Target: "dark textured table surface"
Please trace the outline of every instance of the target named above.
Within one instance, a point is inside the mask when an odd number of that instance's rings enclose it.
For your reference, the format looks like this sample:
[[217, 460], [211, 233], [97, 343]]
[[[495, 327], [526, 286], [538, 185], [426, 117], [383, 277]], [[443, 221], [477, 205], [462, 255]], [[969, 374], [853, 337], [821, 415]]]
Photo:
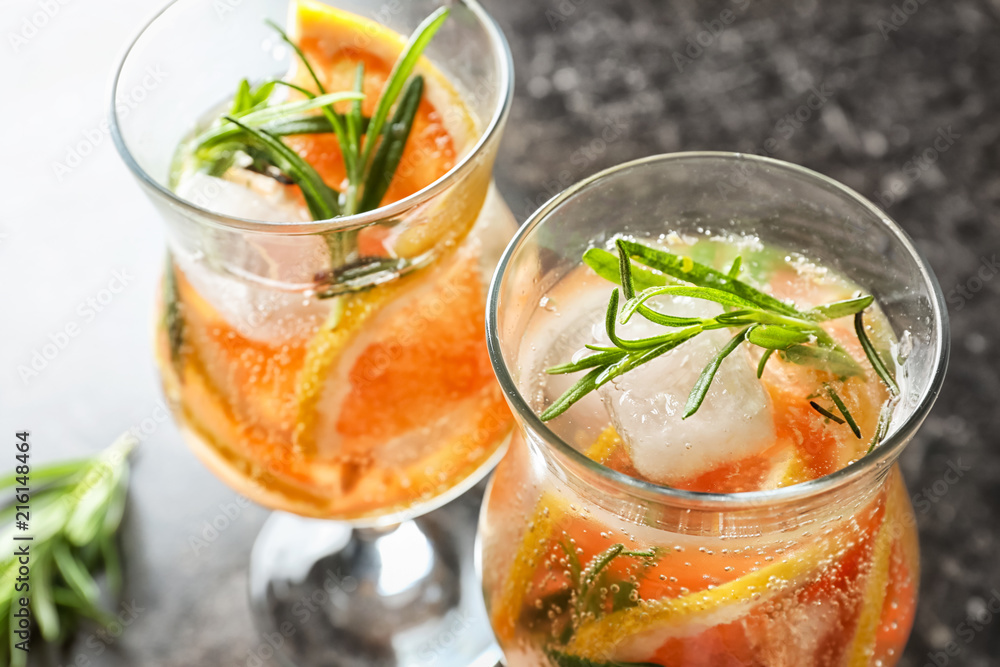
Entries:
[[[1000, 601], [1000, 456], [995, 449], [1000, 391], [1000, 264], [1000, 4], [995, 0], [880, 0], [876, 2], [589, 0], [493, 0], [486, 3], [508, 33], [517, 69], [515, 101], [497, 169], [498, 184], [519, 219], [572, 182], [616, 163], [655, 153], [704, 149], [764, 153], [826, 173], [877, 201], [910, 233], [933, 267], [948, 298], [953, 335], [952, 362], [943, 395], [901, 461], [918, 514], [923, 561], [922, 592], [916, 626], [901, 665], [1000, 665], [1000, 621], [988, 609]], [[149, 427], [135, 469], [124, 537], [128, 570], [125, 597], [136, 617], [116, 640], [85, 632], [66, 653], [38, 663], [142, 666], [245, 665], [258, 641], [244, 601], [247, 553], [266, 512], [256, 507], [239, 508], [223, 531], [206, 533], [206, 525], [232, 509], [236, 496], [204, 470], [184, 448], [172, 423], [157, 421], [159, 394], [148, 350], [149, 312], [163, 246], [156, 218], [114, 153], [102, 123], [107, 78], [127, 38], [162, 4], [156, 0], [63, 3], [42, 23], [36, 0], [6, 0], [0, 20], [0, 70], [16, 104], [4, 106], [0, 247], [4, 346], [0, 350], [0, 428], [32, 428], [38, 461], [99, 449], [130, 426]], [[36, 376], [22, 378], [17, 369], [71, 321], [81, 330]], [[92, 316], [82, 304], [101, 295], [118, 270], [127, 284]], [[955, 658], [942, 653], [951, 640], [960, 648]], [[88, 149], [70, 164], [73, 150]]]

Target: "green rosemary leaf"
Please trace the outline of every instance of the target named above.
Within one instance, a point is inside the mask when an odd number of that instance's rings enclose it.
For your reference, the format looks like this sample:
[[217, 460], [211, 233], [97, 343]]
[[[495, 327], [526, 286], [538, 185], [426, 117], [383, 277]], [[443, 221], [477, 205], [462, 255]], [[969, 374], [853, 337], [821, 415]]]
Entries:
[[424, 50], [450, 13], [450, 9], [442, 6], [425, 19], [416, 29], [394, 65], [383, 88], [374, 110], [367, 134], [368, 140], [365, 145], [360, 162], [362, 169], [366, 168], [371, 158], [376, 142], [374, 138], [379, 137], [391, 109]]
[[[630, 340], [620, 338], [617, 334], [617, 327], [619, 296], [617, 287], [612, 293], [606, 312], [605, 322], [607, 335], [613, 344], [621, 349], [629, 351], [637, 351], [646, 350], [652, 347], [675, 340], [680, 332], [672, 332], [656, 336]], [[692, 325], [701, 328], [703, 321], [697, 318]]]
[[74, 546], [82, 546], [91, 542], [95, 539], [102, 525], [105, 513], [110, 502], [112, 490], [117, 482], [115, 471], [109, 466], [102, 465], [92, 469], [77, 488], [80, 494], [68, 519], [65, 528], [66, 537]]
[[686, 419], [695, 413], [703, 403], [711, 384], [723, 360], [736, 349], [746, 338], [749, 327], [742, 330], [731, 339], [716, 355], [702, 371], [688, 397], [682, 419]]
[[850, 377], [862, 374], [862, 369], [852, 357], [841, 349], [822, 346], [794, 345], [780, 352], [780, 357], [784, 360], [794, 364], [810, 366], [822, 370], [828, 371], [839, 377]]
[[18, 628], [18, 619], [11, 613], [8, 618], [9, 624], [9, 639], [8, 643], [10, 654], [10, 667], [26, 667], [28, 652], [16, 648], [16, 644], [20, 641], [16, 632]]
[[[620, 284], [620, 269], [619, 258], [611, 252], [601, 248], [591, 248], [583, 253], [583, 262], [599, 276], [616, 284]], [[640, 291], [651, 288], [664, 286], [668, 282], [667, 277], [660, 273], [643, 267], [631, 265], [630, 269], [635, 289]]]
[[868, 295], [861, 297], [839, 301], [819, 306], [808, 311], [806, 314], [817, 321], [831, 320], [856, 314], [869, 306], [874, 300], [874, 296]]
[[117, 595], [121, 592], [123, 585], [123, 578], [120, 553], [115, 538], [114, 533], [104, 533], [98, 538], [105, 570], [106, 580], [109, 588], [113, 594]]
[[894, 377], [875, 349], [865, 329], [862, 312], [858, 312], [855, 316], [855, 330], [864, 351], [869, 361], [873, 368], [888, 388], [891, 396], [897, 396], [899, 393], [899, 388]]
[[55, 642], [60, 633], [60, 621], [53, 597], [52, 584], [52, 556], [45, 551], [36, 551], [32, 566], [30, 581], [31, 589], [30, 604], [41, 633], [43, 639], [48, 642]]
[[[619, 271], [620, 283], [626, 300], [630, 300], [634, 299], [636, 295], [635, 288], [635, 283], [632, 277], [632, 264], [624, 247], [621, 238], [615, 241], [619, 251]], [[623, 323], [627, 322], [629, 313], [625, 313]], [[643, 304], [639, 303], [636, 307]]]
[[[356, 173], [356, 164], [355, 153], [348, 139], [342, 118], [333, 110], [332, 102], [320, 107], [323, 114], [328, 120], [337, 138], [341, 148], [342, 156], [348, 174]], [[273, 21], [267, 20], [267, 24], [279, 33], [280, 37], [292, 48], [299, 60], [305, 67], [321, 96], [325, 95], [327, 91], [320, 80], [311, 64], [299, 46], [291, 40], [285, 31]]]
[[586, 599], [591, 587], [603, 570], [616, 558], [624, 552], [624, 544], [619, 543], [610, 547], [603, 552], [595, 556], [581, 573], [580, 582], [577, 601], [579, 606]]
[[[362, 121], [362, 110], [361, 99], [357, 99], [351, 105], [351, 109], [345, 116], [347, 136], [351, 147], [357, 158], [361, 143]], [[364, 62], [359, 62], [356, 67], [353, 92], [363, 95], [363, 89], [365, 70]]]
[[747, 342], [769, 350], [785, 350], [793, 345], [806, 343], [810, 338], [810, 334], [804, 332], [779, 325], [758, 324], [753, 326], [747, 332]]
[[560, 547], [566, 555], [570, 570], [570, 574], [571, 584], [575, 590], [579, 590], [582, 570], [582, 565], [576, 552], [571, 546], [564, 541], [560, 541], [559, 544]]
[[742, 265], [742, 256], [737, 256], [734, 260], [729, 270], [726, 275], [731, 279], [737, 279]]
[[829, 336], [815, 322], [757, 309], [741, 309], [720, 314], [713, 319], [725, 326], [742, 326], [750, 324], [775, 325], [802, 332], [807, 332], [816, 336], [818, 340], [829, 343]]
[[43, 640], [50, 642], [56, 641], [60, 633], [60, 624], [52, 593], [51, 556], [42, 549], [34, 551], [30, 581], [30, 606], [40, 630]]
[[646, 319], [654, 323], [662, 326], [677, 327], [685, 327], [699, 324], [703, 321], [699, 318], [688, 318], [673, 316], [655, 311], [644, 305], [637, 307], [637, 312]]
[[175, 268], [172, 256], [168, 251], [166, 261], [163, 279], [163, 313], [161, 325], [166, 332], [170, 353], [170, 360], [178, 379], [183, 377], [184, 361], [181, 354], [184, 341], [185, 325], [180, 303], [180, 298]]
[[890, 424], [896, 399], [889, 399], [882, 407], [876, 429], [876, 431], [869, 446], [866, 451], [866, 454], [871, 453], [875, 447], [883, 441], [887, 434]]
[[577, 609], [578, 615], [590, 607], [594, 607], [588, 599], [599, 577], [614, 560], [622, 556], [636, 558], [654, 558], [658, 555], [655, 549], [640, 551], [626, 550], [623, 544], [618, 543], [593, 557], [586, 567], [581, 572], [579, 578], [580, 582], [577, 591]]
[[271, 80], [263, 83], [254, 90], [250, 91], [250, 101], [251, 109], [255, 109], [266, 104], [278, 82], [277, 80]]
[[[334, 127], [330, 116], [321, 117], [326, 121], [322, 125], [318, 125], [320, 117], [302, 115], [319, 108], [323, 108], [335, 102], [359, 99], [356, 92], [339, 92], [317, 96], [301, 88], [283, 82], [283, 84], [303, 91], [307, 98], [302, 100], [295, 100], [258, 109], [242, 114], [228, 114], [223, 117], [223, 121], [206, 130], [193, 140], [195, 155], [203, 159], [210, 156], [210, 151], [226, 143], [237, 141], [245, 136], [245, 131], [240, 125], [273, 130], [282, 134], [291, 134], [294, 132], [281, 132], [281, 122], [301, 121], [311, 118], [316, 127], [324, 129]], [[239, 123], [232, 122], [231, 118], [239, 118]]]
[[[73, 460], [38, 467], [31, 469], [30, 478], [31, 483], [36, 490], [49, 484], [70, 484], [86, 465], [87, 461]], [[18, 476], [15, 471], [0, 477], [0, 489], [14, 486]]]
[[803, 315], [793, 307], [745, 283], [688, 258], [628, 240], [623, 240], [623, 245], [631, 256], [647, 266], [666, 274], [701, 287], [710, 287], [731, 293], [755, 304], [763, 309], [795, 317]]
[[385, 127], [381, 141], [372, 161], [365, 182], [363, 195], [359, 211], [373, 210], [378, 208], [394, 176], [399, 164], [423, 95], [424, 81], [423, 76], [415, 76], [409, 83], [398, 104], [391, 122]]
[[604, 662], [598, 662], [585, 658], [558, 651], [550, 648], [546, 653], [550, 663], [557, 667], [660, 667], [654, 663], [641, 663], [612, 661]]
[[71, 590], [79, 596], [81, 600], [94, 607], [98, 606], [99, 591], [96, 583], [84, 566], [80, 563], [72, 552], [67, 542], [63, 540], [56, 540], [51, 548], [56, 566]]
[[250, 83], [245, 77], [239, 84], [230, 109], [230, 115], [235, 115], [244, 112], [253, 106], [251, 101], [250, 90]]
[[762, 376], [766, 365], [771, 356], [775, 350], [773, 349], [766, 349], [758, 362], [756, 374], [759, 380]]
[[321, 220], [335, 217], [340, 214], [339, 195], [325, 183], [312, 166], [288, 147], [277, 137], [265, 131], [250, 127], [231, 117], [226, 118], [243, 129], [254, 138], [256, 144], [267, 153], [273, 164], [283, 171], [298, 184], [314, 219]]
[[[661, 287], [647, 288], [623, 305], [622, 320], [624, 324], [635, 311], [645, 304], [649, 299], [659, 296], [673, 296], [688, 297], [710, 301], [726, 306], [744, 309], [757, 309], [756, 304], [731, 293], [713, 288], [681, 285], [670, 285]], [[701, 318], [674, 318], [670, 316], [665, 316], [684, 324], [674, 324], [670, 326], [686, 326], [702, 322]]]
[[617, 349], [601, 351], [596, 354], [587, 356], [578, 361], [551, 367], [545, 371], [549, 374], [564, 374], [576, 372], [590, 368], [612, 364], [622, 359], [627, 354], [624, 350]]
[[101, 607], [82, 598], [74, 589], [58, 586], [54, 588], [53, 597], [60, 611], [72, 611], [74, 615], [67, 614], [62, 616], [64, 626], [69, 621], [75, 622], [75, 615], [82, 616], [93, 620], [102, 626], [107, 627], [116, 620], [114, 616], [106, 611]]
[[828, 394], [848, 424], [855, 436], [859, 439], [861, 438], [861, 432], [859, 427], [843, 401], [832, 387], [827, 386]]
[[127, 497], [129, 472], [127, 468], [123, 468], [119, 473], [116, 486], [109, 501], [101, 527], [101, 533], [104, 535], [112, 535], [117, 532], [123, 517]]
[[589, 372], [581, 378], [544, 411], [540, 415], [541, 421], [547, 421], [555, 418], [564, 412], [574, 403], [597, 387], [595, 380], [603, 371], [603, 367], [598, 367]]
[[814, 401], [810, 401], [810, 406], [816, 411], [820, 414], [838, 424], [844, 424], [845, 420], [835, 415], [831, 412], [824, 408]]
[[694, 326], [663, 337], [669, 339], [659, 344], [644, 350], [631, 352], [619, 361], [605, 368], [597, 379], [597, 386], [601, 386], [609, 381], [626, 373], [634, 368], [646, 363], [671, 350], [702, 332], [703, 328], [699, 326]]

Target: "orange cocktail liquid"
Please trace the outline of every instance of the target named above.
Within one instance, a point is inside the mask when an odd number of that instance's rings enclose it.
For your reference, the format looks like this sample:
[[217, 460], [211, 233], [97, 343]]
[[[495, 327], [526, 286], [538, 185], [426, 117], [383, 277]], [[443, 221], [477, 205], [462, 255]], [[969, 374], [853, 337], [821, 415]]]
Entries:
[[[496, 198], [488, 195], [491, 160], [484, 160], [458, 186], [452, 204], [420, 211], [416, 222], [393, 220], [360, 229], [356, 235], [357, 253], [367, 259], [435, 255], [419, 268], [364, 290], [321, 300], [311, 289], [277, 290], [247, 315], [233, 317], [232, 301], [245, 289], [259, 295], [269, 289], [212, 274], [211, 269], [174, 262], [168, 268], [156, 347], [166, 389], [195, 452], [221, 477], [249, 497], [267, 506], [310, 516], [347, 519], [388, 514], [440, 496], [489, 462], [513, 424], [490, 367], [484, 344], [485, 287], [491, 259], [483, 256], [483, 233], [475, 223]], [[304, 0], [298, 3], [295, 37], [328, 91], [351, 90], [358, 62], [365, 64], [363, 115], [369, 116], [405, 40], [375, 23]], [[425, 188], [456, 165], [476, 135], [475, 122], [443, 75], [425, 62], [426, 89], [396, 175], [382, 202], [383, 207]], [[331, 133], [287, 137], [286, 143], [310, 163], [328, 184], [341, 189], [346, 176], [337, 138]], [[316, 253], [296, 258], [259, 242], [279, 263], [307, 264], [323, 257], [323, 239], [317, 239]], [[302, 205], [299, 187], [265, 179], [282, 202]], [[301, 66], [293, 79], [303, 86], [312, 86]], [[357, 48], [359, 34], [365, 35], [365, 49]]]
[[[779, 508], [756, 523], [718, 512], [683, 510], [616, 496], [612, 487], [549, 472], [539, 462], [546, 445], [517, 438], [496, 474], [484, 521], [484, 585], [493, 625], [511, 666], [550, 665], [561, 667], [602, 667], [624, 664], [696, 667], [804, 665], [817, 666], [892, 665], [899, 659], [913, 621], [919, 572], [917, 537], [909, 499], [898, 469], [893, 467], [861, 492], [833, 496], [827, 507], [809, 507], [809, 520], [798, 524], [795, 509]], [[670, 486], [691, 491], [733, 493], [786, 487], [830, 474], [865, 456], [888, 391], [868, 366], [864, 374], [844, 379], [819, 369], [787, 363], [774, 355], [761, 378], [774, 423], [774, 444], [747, 457], [736, 457], [685, 478], [671, 479]], [[609, 422], [595, 397], [572, 408], [564, 422], [551, 422], [557, 434], [591, 459], [631, 477], [645, 479], [633, 463], [628, 447]], [[768, 292], [804, 307], [850, 297], [855, 289], [829, 273], [785, 265], [780, 252], [760, 283]], [[601, 317], [600, 306], [573, 307], [595, 289], [605, 300], [609, 285], [582, 267], [550, 291], [550, 303], [562, 304], [558, 316], [567, 324], [595, 319], [572, 314], [588, 309]], [[858, 422], [862, 438], [813, 409], [809, 400], [824, 401], [817, 387], [834, 386]], [[856, 359], [865, 361], [850, 318], [828, 322], [827, 331]], [[892, 335], [879, 311], [869, 314], [875, 335], [887, 342]], [[566, 360], [538, 351], [542, 368]], [[541, 379], [542, 406], [562, 390], [547, 392]], [[534, 330], [550, 332], [541, 339], [560, 340], [543, 323]]]

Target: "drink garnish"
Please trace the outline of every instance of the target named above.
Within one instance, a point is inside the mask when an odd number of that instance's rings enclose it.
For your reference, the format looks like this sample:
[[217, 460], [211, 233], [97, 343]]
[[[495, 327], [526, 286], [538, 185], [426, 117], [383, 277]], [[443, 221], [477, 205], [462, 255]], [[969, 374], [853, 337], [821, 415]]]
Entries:
[[[844, 378], [863, 374], [860, 365], [820, 326], [822, 322], [853, 315], [859, 340], [870, 363], [895, 397], [899, 388], [863, 329], [862, 312], [875, 301], [870, 294], [820, 305], [804, 312], [738, 279], [743, 260], [738, 256], [726, 273], [679, 255], [624, 238], [615, 239], [618, 255], [597, 247], [586, 250], [582, 260], [600, 276], [621, 286], [612, 291], [606, 312], [605, 329], [612, 346], [586, 345], [594, 354], [546, 369], [549, 374], [588, 372], [539, 415], [544, 422], [559, 416], [588, 393], [633, 369], [652, 360], [709, 330], [740, 327], [738, 332], [721, 348], [699, 375], [686, 401], [683, 419], [697, 413], [723, 360], [745, 342], [765, 350], [756, 370], [759, 378], [774, 351], [787, 362], [815, 367]], [[689, 297], [718, 303], [727, 310], [713, 317], [679, 317], [655, 310], [646, 304], [657, 296]], [[617, 326], [626, 324], [635, 313], [658, 325], [673, 329], [662, 334], [639, 339], [626, 339], [617, 334]], [[844, 418], [832, 421], [846, 423], [859, 438], [859, 428], [841, 398], [828, 386], [828, 395]], [[884, 437], [889, 423], [880, 424], [876, 438]], [[625, 300], [619, 308], [620, 294]], [[833, 416], [824, 409], [824, 416]]]
[[[199, 169], [217, 177], [232, 166], [240, 154], [250, 157], [250, 169], [299, 186], [313, 220], [324, 220], [377, 210], [394, 177], [425, 91], [422, 75], [411, 76], [423, 51], [451, 12], [443, 6], [426, 18], [413, 33], [391, 70], [369, 119], [362, 115], [364, 63], [357, 64], [353, 91], [328, 92], [304, 52], [276, 23], [267, 22], [294, 51], [315, 86], [316, 92], [286, 81], [270, 80], [253, 87], [246, 79], [240, 82], [229, 111], [193, 140], [190, 154]], [[347, 183], [342, 193], [327, 183], [312, 166], [282, 140], [282, 136], [334, 132], [343, 156]], [[347, 282], [344, 271], [354, 281], [361, 274], [399, 268], [400, 260], [358, 257], [357, 230], [347, 230], [324, 235], [331, 252], [332, 269], [318, 278], [331, 283]], [[271, 104], [270, 99], [278, 85], [300, 92], [304, 99]], [[352, 102], [345, 114], [334, 110], [334, 103]], [[320, 298], [343, 292], [344, 288], [320, 291]]]

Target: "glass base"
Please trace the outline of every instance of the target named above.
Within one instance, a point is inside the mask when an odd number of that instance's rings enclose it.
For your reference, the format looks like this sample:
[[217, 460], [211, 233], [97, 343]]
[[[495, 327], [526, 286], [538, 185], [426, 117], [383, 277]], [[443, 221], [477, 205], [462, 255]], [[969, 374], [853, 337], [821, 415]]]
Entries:
[[490, 629], [474, 564], [474, 545], [481, 487], [477, 487], [452, 503], [416, 519], [385, 528], [354, 528], [347, 523], [310, 519], [275, 511], [267, 520], [253, 547], [250, 565], [250, 601], [255, 623], [277, 663], [297, 667], [494, 667], [502, 656]]

